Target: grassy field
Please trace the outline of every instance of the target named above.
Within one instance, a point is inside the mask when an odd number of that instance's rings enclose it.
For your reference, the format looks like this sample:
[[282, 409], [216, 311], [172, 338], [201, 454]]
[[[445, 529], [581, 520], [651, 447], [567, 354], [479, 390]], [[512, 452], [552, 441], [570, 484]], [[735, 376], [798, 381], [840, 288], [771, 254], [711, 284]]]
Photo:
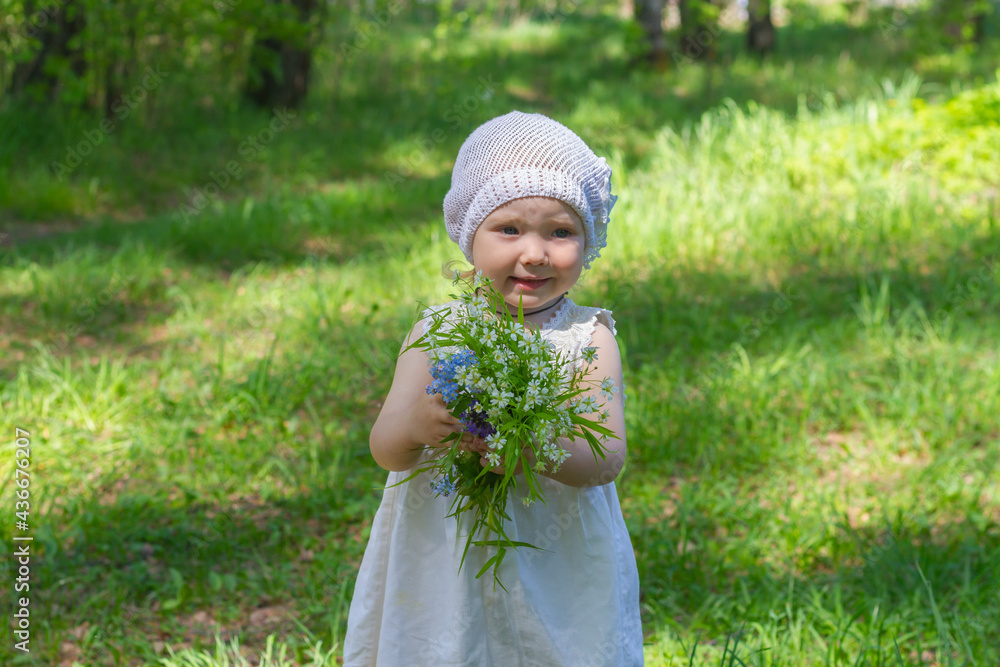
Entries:
[[[15, 427], [30, 433], [31, 654], [16, 652], [9, 632], [0, 647], [0, 663], [15, 665], [337, 665], [353, 583], [385, 476], [368, 454], [367, 439], [404, 334], [423, 304], [448, 298], [441, 265], [461, 256], [445, 235], [440, 209], [456, 148], [480, 122], [514, 108], [543, 111], [572, 126], [613, 164], [619, 203], [613, 214], [609, 247], [576, 289], [575, 300], [614, 309], [626, 364], [630, 458], [618, 488], [639, 565], [647, 665], [997, 665], [1000, 657], [1000, 96], [996, 52], [910, 54], [900, 34], [818, 20], [785, 33], [785, 54], [763, 63], [735, 56], [724, 68], [680, 63], [664, 74], [629, 67], [628, 28], [612, 18], [573, 16], [562, 24], [457, 30], [432, 38], [418, 25], [395, 25], [348, 66], [330, 48], [309, 105], [293, 117], [235, 111], [208, 95], [190, 97], [207, 75], [169, 67], [160, 87], [61, 180], [52, 172], [101, 120], [9, 107], [0, 112], [0, 317], [0, 403], [5, 418], [2, 506], [10, 509], [0, 550], [14, 576]], [[723, 53], [737, 49], [739, 35], [722, 35]]]

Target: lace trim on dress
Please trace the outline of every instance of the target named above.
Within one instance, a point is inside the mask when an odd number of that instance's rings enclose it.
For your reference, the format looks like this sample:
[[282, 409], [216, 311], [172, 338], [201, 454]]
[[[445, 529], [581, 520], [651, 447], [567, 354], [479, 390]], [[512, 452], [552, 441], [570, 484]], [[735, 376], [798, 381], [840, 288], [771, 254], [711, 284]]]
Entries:
[[[575, 361], [576, 368], [583, 366], [580, 358], [583, 348], [591, 346], [598, 321], [606, 325], [613, 335], [617, 336], [616, 324], [611, 312], [603, 308], [580, 306], [567, 300], [566, 304], [558, 310], [546, 325], [542, 335]], [[626, 400], [625, 387], [620, 387], [623, 404]]]
[[542, 328], [542, 335], [553, 343], [572, 358], [578, 358], [584, 348], [591, 344], [598, 321], [602, 321], [616, 335], [614, 319], [608, 311], [600, 308], [581, 306], [567, 300]]

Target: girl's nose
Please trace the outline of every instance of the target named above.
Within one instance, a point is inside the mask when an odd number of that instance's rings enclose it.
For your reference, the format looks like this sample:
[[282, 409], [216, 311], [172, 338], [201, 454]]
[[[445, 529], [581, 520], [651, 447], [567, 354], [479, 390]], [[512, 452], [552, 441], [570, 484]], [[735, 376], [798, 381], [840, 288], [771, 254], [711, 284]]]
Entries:
[[548, 263], [547, 253], [544, 242], [538, 239], [525, 238], [522, 250], [522, 261], [524, 264], [543, 265]]

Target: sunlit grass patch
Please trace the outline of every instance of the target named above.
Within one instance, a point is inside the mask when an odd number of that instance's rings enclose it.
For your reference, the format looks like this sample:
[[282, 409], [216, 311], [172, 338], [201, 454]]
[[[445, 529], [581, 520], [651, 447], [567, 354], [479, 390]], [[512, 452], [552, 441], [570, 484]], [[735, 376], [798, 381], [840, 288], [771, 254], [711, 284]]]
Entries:
[[[873, 86], [851, 80], [832, 90], [818, 87], [832, 71], [824, 56], [797, 65], [734, 63], [732, 75], [776, 85], [763, 104], [729, 101], [691, 117], [668, 79], [640, 71], [571, 88], [574, 75], [539, 70], [584, 47], [617, 54], [613, 32], [595, 46], [568, 38], [598, 31], [581, 19], [568, 34], [530, 23], [509, 31], [460, 30], [452, 42], [411, 34], [415, 57], [404, 63], [409, 41], [366, 52], [329, 117], [314, 108], [237, 183], [190, 216], [180, 209], [223, 149], [232, 151], [261, 118], [248, 114], [223, 133], [213, 126], [176, 139], [181, 148], [206, 139], [189, 163], [168, 150], [172, 129], [159, 136], [151, 155], [163, 154], [170, 182], [154, 216], [126, 225], [107, 215], [6, 247], [0, 257], [0, 403], [10, 422], [33, 432], [33, 516], [39, 590], [32, 603], [44, 642], [36, 663], [203, 665], [244, 664], [336, 665], [353, 583], [385, 476], [368, 454], [368, 432], [386, 393], [403, 337], [424, 306], [445, 301], [453, 288], [440, 269], [461, 254], [448, 239], [439, 214], [453, 152], [478, 122], [513, 105], [543, 109], [577, 129], [612, 164], [619, 202], [612, 214], [610, 246], [573, 293], [577, 301], [613, 309], [625, 361], [630, 460], [618, 486], [640, 567], [647, 665], [803, 665], [994, 664], [1000, 644], [1000, 522], [998, 308], [1000, 304], [995, 81], [957, 92], [947, 104], [909, 75]], [[453, 125], [446, 118], [503, 48], [513, 51], [496, 92]], [[58, 204], [41, 188], [17, 213], [90, 215], [95, 209], [77, 191]], [[115, 184], [126, 203], [151, 181], [125, 172]], [[385, 85], [385, 62], [401, 77], [404, 93]], [[684, 74], [697, 84], [705, 73], [698, 64]], [[434, 69], [442, 62], [457, 69], [453, 80]], [[118, 169], [109, 152], [101, 169]]]

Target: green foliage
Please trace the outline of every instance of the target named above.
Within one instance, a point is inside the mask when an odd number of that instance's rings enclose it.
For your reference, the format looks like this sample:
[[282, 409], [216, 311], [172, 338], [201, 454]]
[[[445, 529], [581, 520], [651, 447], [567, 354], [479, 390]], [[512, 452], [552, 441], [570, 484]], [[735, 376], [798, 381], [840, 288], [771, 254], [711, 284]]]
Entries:
[[[237, 102], [240, 83], [246, 79], [253, 40], [257, 35], [278, 38], [290, 43], [314, 47], [321, 21], [347, 21], [354, 11], [334, 3], [328, 11], [304, 18], [292, 3], [269, 0], [214, 0], [210, 3], [179, 0], [153, 4], [134, 1], [110, 4], [101, 0], [72, 0], [65, 2], [36, 4], [8, 0], [7, 30], [0, 34], [0, 81], [10, 81], [16, 65], [31, 62], [43, 54], [45, 31], [51, 31], [62, 15], [79, 16], [83, 25], [69, 46], [79, 53], [79, 64], [58, 56], [45, 56], [44, 65], [58, 83], [58, 103], [68, 108], [84, 106], [108, 114], [112, 100], [127, 100], [127, 93], [142, 82], [148, 67], [160, 68], [175, 75], [183, 70], [187, 79], [194, 73], [210, 77], [217, 92], [226, 94], [220, 103], [227, 105]], [[37, 86], [25, 92], [38, 103], [49, 95], [49, 91]], [[180, 82], [175, 78], [170, 83], [174, 90]]]
[[[400, 342], [425, 304], [448, 300], [441, 264], [459, 255], [440, 225], [440, 204], [457, 147], [479, 122], [511, 108], [546, 111], [581, 133], [614, 166], [616, 195], [608, 248], [577, 289], [576, 300], [614, 310], [624, 357], [630, 459], [618, 487], [639, 564], [647, 665], [803, 665], [998, 664], [1000, 575], [997, 320], [1000, 299], [996, 60], [988, 43], [973, 51], [940, 50], [901, 60], [896, 39], [873, 39], [871, 28], [825, 23], [781, 35], [789, 53], [764, 64], [737, 58], [706, 87], [707, 69], [697, 64], [664, 75], [628, 70], [622, 22], [581, 12], [554, 26], [538, 20], [503, 30], [471, 25], [444, 41], [402, 16], [373, 34], [348, 65], [334, 42], [324, 50], [317, 98], [210, 205], [186, 222], [176, 206], [239, 154], [239, 144], [271, 122], [271, 115], [227, 108], [222, 63], [245, 47], [165, 52], [192, 65], [171, 70], [151, 105], [136, 109], [62, 181], [49, 168], [96, 126], [58, 109], [6, 108], [0, 121], [0, 204], [9, 238], [0, 252], [0, 407], [9, 424], [32, 432], [33, 614], [37, 651], [26, 658], [0, 645], [3, 664], [241, 664], [237, 653], [272, 664], [336, 665], [353, 583], [385, 476], [368, 453], [368, 432], [389, 385]], [[358, 38], [348, 24], [334, 24], [326, 33]], [[11, 476], [10, 457], [0, 460], [0, 477]]]

